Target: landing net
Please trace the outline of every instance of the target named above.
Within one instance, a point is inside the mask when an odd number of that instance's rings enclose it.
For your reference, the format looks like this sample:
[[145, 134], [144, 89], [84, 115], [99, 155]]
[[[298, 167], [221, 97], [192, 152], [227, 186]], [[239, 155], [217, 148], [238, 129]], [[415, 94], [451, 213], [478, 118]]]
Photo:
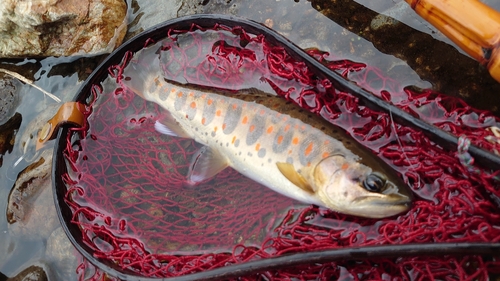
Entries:
[[[300, 203], [282, 196], [242, 176], [231, 169], [226, 169], [209, 182], [193, 187], [185, 185], [185, 178], [192, 156], [199, 147], [194, 141], [166, 136], [155, 132], [153, 125], [162, 113], [161, 108], [120, 87], [121, 73], [134, 54], [128, 53], [121, 64], [110, 67], [107, 82], [93, 88], [94, 101], [88, 109], [88, 125], [79, 131], [83, 136], [81, 140], [69, 139], [65, 153], [70, 168], [64, 179], [69, 189], [65, 199], [73, 211], [73, 223], [80, 227], [86, 244], [93, 248], [95, 257], [112, 261], [121, 267], [149, 277], [172, 277], [285, 254], [343, 247], [394, 244], [446, 242], [498, 242], [500, 238], [500, 192], [494, 175], [474, 167], [464, 148], [461, 154], [442, 149], [421, 133], [393, 122], [389, 114], [374, 111], [358, 104], [357, 99], [334, 88], [329, 81], [319, 79], [302, 62], [291, 58], [281, 46], [273, 46], [261, 36], [247, 33], [241, 28], [231, 28], [217, 25], [210, 29], [169, 30], [162, 42], [162, 70], [168, 79], [230, 90], [255, 87], [293, 101], [343, 128], [397, 170], [412, 188], [416, 197], [411, 210], [398, 216], [379, 220], [359, 218]], [[488, 112], [471, 108], [461, 100], [428, 90], [421, 92], [402, 87], [376, 69], [363, 64], [338, 58], [331, 54], [310, 49], [309, 54], [362, 87], [420, 118], [489, 151], [500, 151], [500, 144], [489, 127], [498, 125], [498, 119]], [[351, 279], [401, 279], [422, 280], [437, 279], [484, 280], [500, 272], [500, 261], [493, 257], [471, 256], [416, 257], [307, 264], [292, 268], [245, 277], [240, 280], [264, 279], [268, 280]], [[105, 280], [104, 274], [98, 271], [84, 275], [90, 265], [84, 261], [78, 269], [81, 279]]]

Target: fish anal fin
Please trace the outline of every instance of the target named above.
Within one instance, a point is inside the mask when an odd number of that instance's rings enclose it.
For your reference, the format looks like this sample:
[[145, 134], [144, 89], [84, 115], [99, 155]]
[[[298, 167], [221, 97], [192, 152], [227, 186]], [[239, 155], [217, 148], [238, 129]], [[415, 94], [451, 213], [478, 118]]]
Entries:
[[304, 177], [297, 172], [293, 165], [293, 164], [281, 162], [276, 163], [276, 164], [281, 173], [290, 181], [298, 187], [303, 190], [309, 193], [315, 193], [313, 189], [310, 184], [306, 181]]
[[217, 151], [211, 148], [204, 146], [194, 155], [190, 166], [187, 178], [189, 184], [193, 185], [197, 184], [214, 176], [224, 169], [228, 166], [227, 160]]
[[163, 134], [164, 134], [177, 137], [186, 138], [192, 138], [179, 124], [170, 113], [166, 112], [161, 119], [156, 121], [154, 126], [157, 131]]

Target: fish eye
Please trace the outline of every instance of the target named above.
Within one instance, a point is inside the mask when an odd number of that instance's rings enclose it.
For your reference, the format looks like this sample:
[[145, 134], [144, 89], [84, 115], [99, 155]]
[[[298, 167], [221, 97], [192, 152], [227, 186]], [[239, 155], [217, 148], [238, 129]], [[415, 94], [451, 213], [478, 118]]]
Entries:
[[380, 192], [386, 184], [386, 180], [382, 177], [379, 175], [375, 174], [371, 173], [373, 174], [368, 175], [363, 182], [363, 185], [366, 190], [373, 192]]

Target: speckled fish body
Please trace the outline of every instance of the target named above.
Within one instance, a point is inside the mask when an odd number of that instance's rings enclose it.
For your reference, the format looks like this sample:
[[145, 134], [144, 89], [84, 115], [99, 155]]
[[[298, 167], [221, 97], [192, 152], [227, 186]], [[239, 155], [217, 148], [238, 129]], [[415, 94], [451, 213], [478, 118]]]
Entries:
[[[343, 149], [342, 144], [337, 140], [328, 137], [320, 131], [305, 123], [300, 120], [278, 112], [258, 103], [216, 94], [181, 88], [167, 83], [159, 82], [157, 89], [157, 94], [150, 95], [150, 101], [160, 104], [172, 115], [186, 134], [180, 136], [189, 136], [199, 143], [215, 149], [226, 158], [227, 164], [244, 175], [278, 192], [303, 202], [322, 205], [319, 201], [308, 192], [298, 188], [280, 173], [276, 163], [291, 163], [299, 172], [305, 167], [310, 167], [318, 163], [323, 157], [327, 157], [331, 151], [347, 154], [352, 154], [347, 150]], [[255, 99], [251, 95], [256, 93], [248, 93], [240, 92], [234, 95], [242, 98]]]
[[[139, 62], [150, 61], [147, 69], [142, 69], [132, 61], [123, 74], [130, 78], [124, 80], [124, 85], [146, 99], [162, 106], [168, 112], [167, 117], [157, 122], [156, 127], [160, 132], [175, 136], [192, 138], [206, 147], [197, 154], [187, 179], [193, 183], [199, 182], [215, 174], [228, 165], [253, 180], [282, 194], [303, 202], [314, 204], [349, 214], [370, 217], [383, 217], [396, 214], [407, 209], [411, 200], [411, 194], [407, 187], [395, 173], [387, 165], [345, 134], [341, 129], [281, 98], [256, 91], [242, 91], [231, 94], [182, 85], [168, 81], [162, 77], [161, 72], [155, 65], [160, 64], [152, 51], [143, 55]], [[383, 186], [374, 192], [367, 190], [366, 183], [375, 172], [383, 178]], [[385, 186], [390, 180], [391, 186]]]

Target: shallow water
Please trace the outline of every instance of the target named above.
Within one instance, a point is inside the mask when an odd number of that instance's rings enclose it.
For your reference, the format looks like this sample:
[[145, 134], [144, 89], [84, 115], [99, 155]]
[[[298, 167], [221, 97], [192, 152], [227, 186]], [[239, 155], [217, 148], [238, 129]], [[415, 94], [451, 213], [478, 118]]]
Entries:
[[[370, 9], [381, 13], [394, 6], [394, 1], [371, 1], [368, 7], [356, 2], [340, 1], [345, 6], [329, 7], [330, 1], [259, 1], [209, 1], [205, 6], [196, 6], [197, 1], [186, 1], [182, 4], [175, 1], [155, 1], [156, 5], [149, 1], [129, 1], [129, 22], [133, 22], [128, 37], [150, 26], [170, 17], [204, 11], [210, 13], [229, 13], [239, 15], [265, 23], [282, 34], [296, 44], [304, 48], [317, 48], [331, 53], [333, 57], [362, 62], [380, 69], [382, 73], [397, 79], [399, 90], [406, 86], [413, 85], [420, 88], [427, 88], [431, 87], [449, 95], [462, 97], [471, 105], [481, 109], [487, 109], [500, 116], [498, 107], [500, 103], [499, 84], [486, 77], [487, 73], [479, 67], [466, 56], [457, 51], [450, 56], [441, 56], [438, 62], [432, 57], [434, 66], [453, 65], [456, 72], [446, 75], [435, 75], [434, 68], [421, 64], [407, 63], [399, 57], [411, 62], [423, 57], [425, 62], [426, 54], [416, 50], [410, 53], [401, 52], [408, 48], [405, 41], [384, 44], [384, 40], [394, 37], [384, 33], [367, 33], [363, 30], [371, 22], [362, 16], [370, 13]], [[35, 84], [59, 97], [64, 101], [71, 100], [81, 84], [104, 56], [94, 58], [50, 58], [38, 60], [28, 59], [22, 61], [0, 60], [0, 67], [16, 71], [25, 76], [35, 80]], [[54, 102], [44, 96], [37, 90], [24, 84], [20, 89], [23, 100], [17, 110], [24, 117], [12, 152], [4, 155], [3, 164], [0, 168], [0, 178], [2, 185], [0, 192], [0, 209], [6, 210], [8, 194], [14, 183], [16, 176], [28, 163], [22, 162], [14, 167], [12, 166], [22, 154], [23, 133], [31, 121], [36, 119]], [[45, 258], [46, 237], [39, 237], [37, 230], [33, 229], [32, 234], [24, 237], [15, 236], [10, 232], [4, 216], [0, 216], [0, 252], [8, 253], [0, 257], [0, 272], [12, 276], [31, 263]], [[431, 27], [416, 16], [411, 18], [401, 11], [395, 14], [401, 17], [403, 21], [419, 31], [411, 34], [416, 38], [423, 38], [439, 45], [448, 42], [445, 38], [436, 34]], [[500, 3], [490, 0], [490, 5], [500, 11]], [[457, 88], [459, 80], [468, 81], [466, 85]], [[165, 7], [165, 2], [171, 7], [160, 12], [159, 6]], [[461, 69], [460, 66], [473, 66], [469, 69]], [[383, 48], [389, 45], [393, 48]], [[408, 36], [407, 32], [401, 36]], [[335, 19], [336, 23], [329, 18]]]

